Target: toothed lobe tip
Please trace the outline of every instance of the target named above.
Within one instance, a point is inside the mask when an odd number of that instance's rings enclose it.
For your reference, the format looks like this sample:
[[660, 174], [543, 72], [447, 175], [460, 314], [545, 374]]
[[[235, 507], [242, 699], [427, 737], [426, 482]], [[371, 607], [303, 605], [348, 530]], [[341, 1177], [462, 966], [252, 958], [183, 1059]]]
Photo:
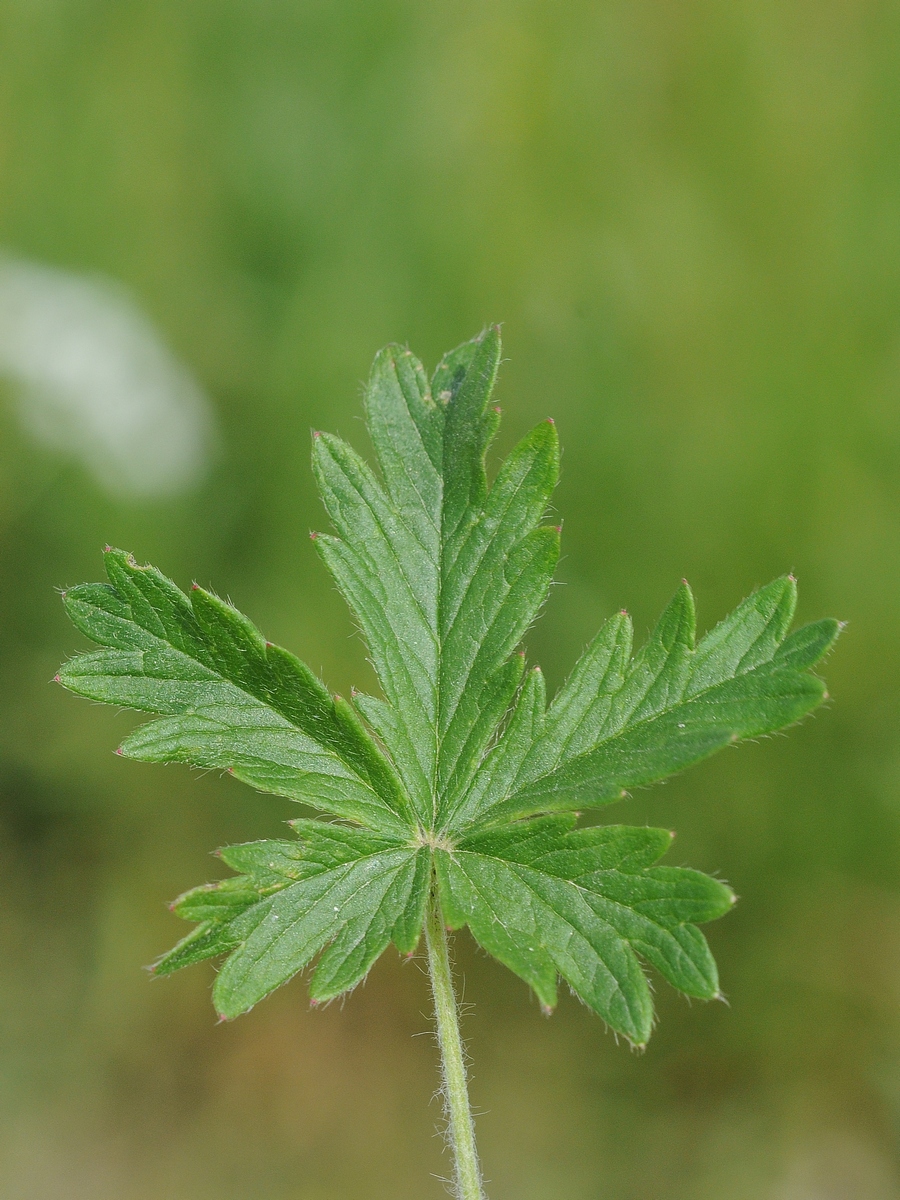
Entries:
[[501, 406], [497, 405], [495, 405], [494, 407], [493, 405], [493, 410], [496, 414], [501, 415], [502, 411]]
[[108, 554], [112, 552], [112, 547], [108, 544], [106, 544], [103, 549], [103, 553]]
[[115, 754], [119, 756], [123, 756], [123, 748], [119, 747], [115, 749]]
[[542, 1014], [546, 1017], [552, 1016], [554, 1010], [551, 1006], [541, 1003], [540, 1007]]
[[315, 541], [318, 537], [318, 533], [315, 531], [311, 531], [309, 536], [311, 540]]
[[217, 1015], [217, 1019], [216, 1024], [220, 1025], [228, 1022], [229, 1018], [221, 1013]]
[[550, 424], [551, 426], [555, 425], [555, 420], [551, 417], [548, 416], [546, 419], [546, 423]]
[[313, 430], [312, 434], [313, 440], [318, 440], [322, 435], [321, 431], [317, 430]]
[[621, 616], [626, 617], [628, 616], [628, 610], [624, 608], [620, 610], [619, 611], [619, 615], [623, 615]]
[[797, 582], [796, 578], [793, 573], [789, 573], [788, 577], [787, 577], [790, 582], [795, 583]]
[[61, 682], [61, 678], [59, 674], [58, 673], [53, 677], [53, 681], [57, 683]]
[[311, 998], [309, 1002], [311, 1008], [318, 1008], [319, 1002], [317, 999]]
[[191, 586], [191, 591], [196, 591], [200, 590], [200, 586], [197, 582], [193, 582]]

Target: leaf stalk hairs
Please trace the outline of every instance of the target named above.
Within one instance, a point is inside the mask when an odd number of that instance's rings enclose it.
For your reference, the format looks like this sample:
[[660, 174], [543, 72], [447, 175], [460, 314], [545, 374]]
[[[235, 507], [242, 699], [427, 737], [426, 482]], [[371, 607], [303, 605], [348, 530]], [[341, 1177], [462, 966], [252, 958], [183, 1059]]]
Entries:
[[559, 977], [618, 1034], [643, 1047], [652, 1031], [653, 1005], [644, 967], [649, 965], [685, 994], [711, 1000], [720, 994], [716, 967], [699, 925], [727, 913], [735, 899], [728, 886], [699, 872], [658, 863], [672, 840], [668, 830], [578, 823], [580, 814], [688, 767], [738, 739], [766, 734], [797, 721], [823, 701], [824, 685], [810, 670], [833, 644], [839, 625], [824, 619], [790, 633], [797, 587], [790, 575], [759, 589], [697, 644], [692, 591], [682, 583], [645, 645], [634, 654], [628, 614], [608, 619], [549, 705], [540, 668], [525, 671], [519, 644], [545, 601], [559, 552], [559, 528], [542, 523], [559, 470], [555, 424], [544, 421], [518, 444], [488, 484], [484, 459], [500, 418], [490, 401], [500, 356], [500, 332], [495, 327], [446, 355], [430, 380], [410, 351], [390, 346], [377, 356], [364, 401], [378, 474], [345, 442], [324, 433], [313, 438], [313, 467], [334, 531], [313, 541], [353, 610], [375, 664], [382, 695], [333, 696], [305, 664], [270, 642], [236, 609], [196, 584], [188, 594], [118, 549], [105, 551], [108, 582], [70, 588], [63, 597], [70, 618], [100, 649], [67, 662], [58, 680], [78, 694], [156, 715], [119, 747], [124, 757], [226, 770], [260, 790], [291, 798], [331, 819], [304, 816], [290, 822], [293, 836], [224, 848], [219, 854], [234, 876], [187, 891], [172, 907], [196, 927], [154, 966], [159, 975], [207, 958], [224, 957], [212, 994], [220, 1017], [235, 1018], [317, 959], [308, 987], [313, 1001], [326, 1001], [355, 987], [390, 943], [411, 954], [425, 932], [441, 1053], [457, 1192], [463, 1200], [482, 1197], [446, 932], [467, 925], [478, 944], [527, 982], [546, 1011], [555, 1007]]

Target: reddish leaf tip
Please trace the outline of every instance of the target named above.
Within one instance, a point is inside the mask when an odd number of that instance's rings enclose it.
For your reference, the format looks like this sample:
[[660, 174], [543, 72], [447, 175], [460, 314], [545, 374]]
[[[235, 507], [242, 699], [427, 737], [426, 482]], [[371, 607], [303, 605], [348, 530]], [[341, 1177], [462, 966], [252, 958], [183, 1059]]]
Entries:
[[103, 552], [104, 554], [108, 554], [112, 552], [112, 547], [108, 544], [107, 543], [104, 547]]
[[310, 998], [309, 1004], [311, 1008], [317, 1008], [319, 1004], [318, 1000], [314, 998]]
[[311, 540], [315, 541], [317, 539], [318, 535], [317, 531], [311, 531], [309, 536]]
[[321, 431], [317, 430], [313, 430], [312, 434], [313, 440], [318, 440], [322, 435]]
[[546, 1017], [552, 1016], [554, 1011], [553, 1007], [545, 1004], [541, 1002], [540, 1006], [542, 1014]]
[[546, 419], [546, 423], [550, 424], [551, 426], [555, 425], [555, 420], [551, 417], [548, 416]]
[[229, 1021], [229, 1018], [223, 1014], [219, 1013], [218, 1012], [217, 1017], [216, 1025], [220, 1025]]
[[496, 414], [501, 415], [502, 411], [501, 406], [497, 405], [495, 405], [494, 407], [493, 405], [493, 410]]
[[58, 673], [53, 677], [53, 681], [57, 683], [61, 682], [61, 678], [59, 674]]
[[628, 615], [628, 610], [624, 608], [619, 610], [619, 615], [621, 615], [627, 617]]
[[787, 577], [790, 582], [795, 583], [797, 582], [796, 578], [793, 573], [789, 573], [788, 577]]
[[123, 750], [121, 747], [117, 747], [115, 751], [115, 755], [123, 756]]
[[195, 582], [193, 582], [191, 586], [191, 591], [196, 591], [200, 590], [200, 585]]
[[557, 525], [553, 527], [555, 531], [557, 534], [561, 534], [562, 530], [562, 525]]

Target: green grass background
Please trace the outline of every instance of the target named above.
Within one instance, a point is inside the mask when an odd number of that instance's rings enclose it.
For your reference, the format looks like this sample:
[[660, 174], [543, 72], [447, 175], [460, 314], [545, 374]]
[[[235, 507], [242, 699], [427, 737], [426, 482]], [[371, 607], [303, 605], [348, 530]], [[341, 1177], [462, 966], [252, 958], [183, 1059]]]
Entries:
[[610, 812], [610, 819], [659, 822], [680, 831], [671, 859], [724, 875], [742, 896], [736, 912], [709, 930], [730, 1005], [687, 1005], [659, 982], [660, 1025], [645, 1055], [632, 1054], [570, 997], [545, 1021], [522, 984], [459, 937], [482, 1149], [492, 1200], [888, 1200], [900, 1197], [900, 742], [900, 71], [900, 6], [880, 0], [405, 0], [0, 0], [0, 246], [44, 263], [115, 277], [130, 288], [215, 401], [224, 448], [207, 483], [174, 502], [113, 502], [76, 466], [41, 452], [18, 430], [4, 391], [0, 414], [0, 1167], [6, 1200], [435, 1200], [449, 1167], [432, 1130], [439, 1115], [425, 976], [390, 952], [348, 1001], [311, 1013], [297, 981], [233, 1024], [215, 1027], [206, 966], [154, 984], [139, 970], [184, 932], [163, 902], [217, 872], [213, 846], [278, 832], [293, 807], [216, 777], [122, 762], [110, 753], [132, 719], [69, 697], [48, 684], [59, 662], [83, 643], [64, 620], [55, 587], [100, 577], [99, 547], [118, 543], [177, 579], [215, 586], [339, 688], [372, 685], [364, 651], [306, 536], [324, 522], [308, 470], [310, 428], [337, 430], [363, 449], [359, 387], [380, 344], [406, 340], [428, 363], [493, 319], [505, 322], [501, 450], [549, 413], [563, 438], [561, 582], [527, 647], [556, 683], [603, 617], [625, 605], [645, 632], [683, 575], [696, 587], [702, 626], [711, 625], [755, 586], [788, 569], [800, 577], [802, 619], [836, 614], [850, 623], [827, 671], [833, 703], [788, 736], [740, 748]]

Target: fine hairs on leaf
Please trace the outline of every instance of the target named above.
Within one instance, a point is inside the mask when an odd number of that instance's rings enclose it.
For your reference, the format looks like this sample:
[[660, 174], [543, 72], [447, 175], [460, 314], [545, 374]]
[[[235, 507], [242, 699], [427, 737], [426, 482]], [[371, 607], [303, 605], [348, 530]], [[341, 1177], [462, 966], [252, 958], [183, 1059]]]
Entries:
[[105, 551], [107, 583], [79, 585], [63, 593], [70, 619], [101, 649], [71, 659], [58, 680], [79, 695], [152, 714], [119, 747], [124, 757], [225, 770], [262, 791], [290, 798], [323, 815], [293, 819], [287, 837], [228, 847], [219, 852], [232, 876], [185, 892], [172, 908], [196, 927], [153, 967], [158, 976], [214, 956], [222, 960], [212, 995], [219, 1016], [234, 1019], [315, 961], [308, 987], [312, 1001], [326, 1001], [355, 987], [391, 942], [404, 954], [427, 944], [458, 1198], [482, 1198], [447, 934], [466, 925], [477, 943], [531, 986], [545, 1012], [555, 1007], [560, 978], [617, 1033], [639, 1048], [647, 1044], [654, 1018], [648, 966], [688, 997], [719, 997], [717, 969], [699, 926], [728, 912], [735, 896], [719, 879], [662, 862], [672, 838], [667, 829], [578, 823], [580, 813], [618, 801], [632, 788], [662, 780], [740, 739], [771, 733], [797, 721], [824, 700], [824, 683], [810, 671], [837, 638], [838, 622], [821, 620], [791, 633], [797, 584], [787, 575], [758, 590], [698, 643], [692, 591], [682, 582], [645, 645], [633, 651], [631, 622], [625, 612], [608, 619], [549, 704], [539, 667], [527, 668], [519, 644], [545, 601], [559, 552], [559, 529], [543, 522], [558, 472], [557, 428], [548, 419], [522, 439], [489, 482], [484, 459], [500, 419], [490, 399], [500, 359], [500, 330], [492, 328], [446, 355], [430, 380], [410, 351], [391, 345], [377, 355], [364, 399], [377, 471], [338, 437], [315, 433], [312, 465], [333, 530], [313, 542], [355, 615], [374, 663], [382, 695], [334, 696], [298, 658], [271, 643], [237, 609], [195, 584], [186, 595], [160, 572], [115, 549]]

